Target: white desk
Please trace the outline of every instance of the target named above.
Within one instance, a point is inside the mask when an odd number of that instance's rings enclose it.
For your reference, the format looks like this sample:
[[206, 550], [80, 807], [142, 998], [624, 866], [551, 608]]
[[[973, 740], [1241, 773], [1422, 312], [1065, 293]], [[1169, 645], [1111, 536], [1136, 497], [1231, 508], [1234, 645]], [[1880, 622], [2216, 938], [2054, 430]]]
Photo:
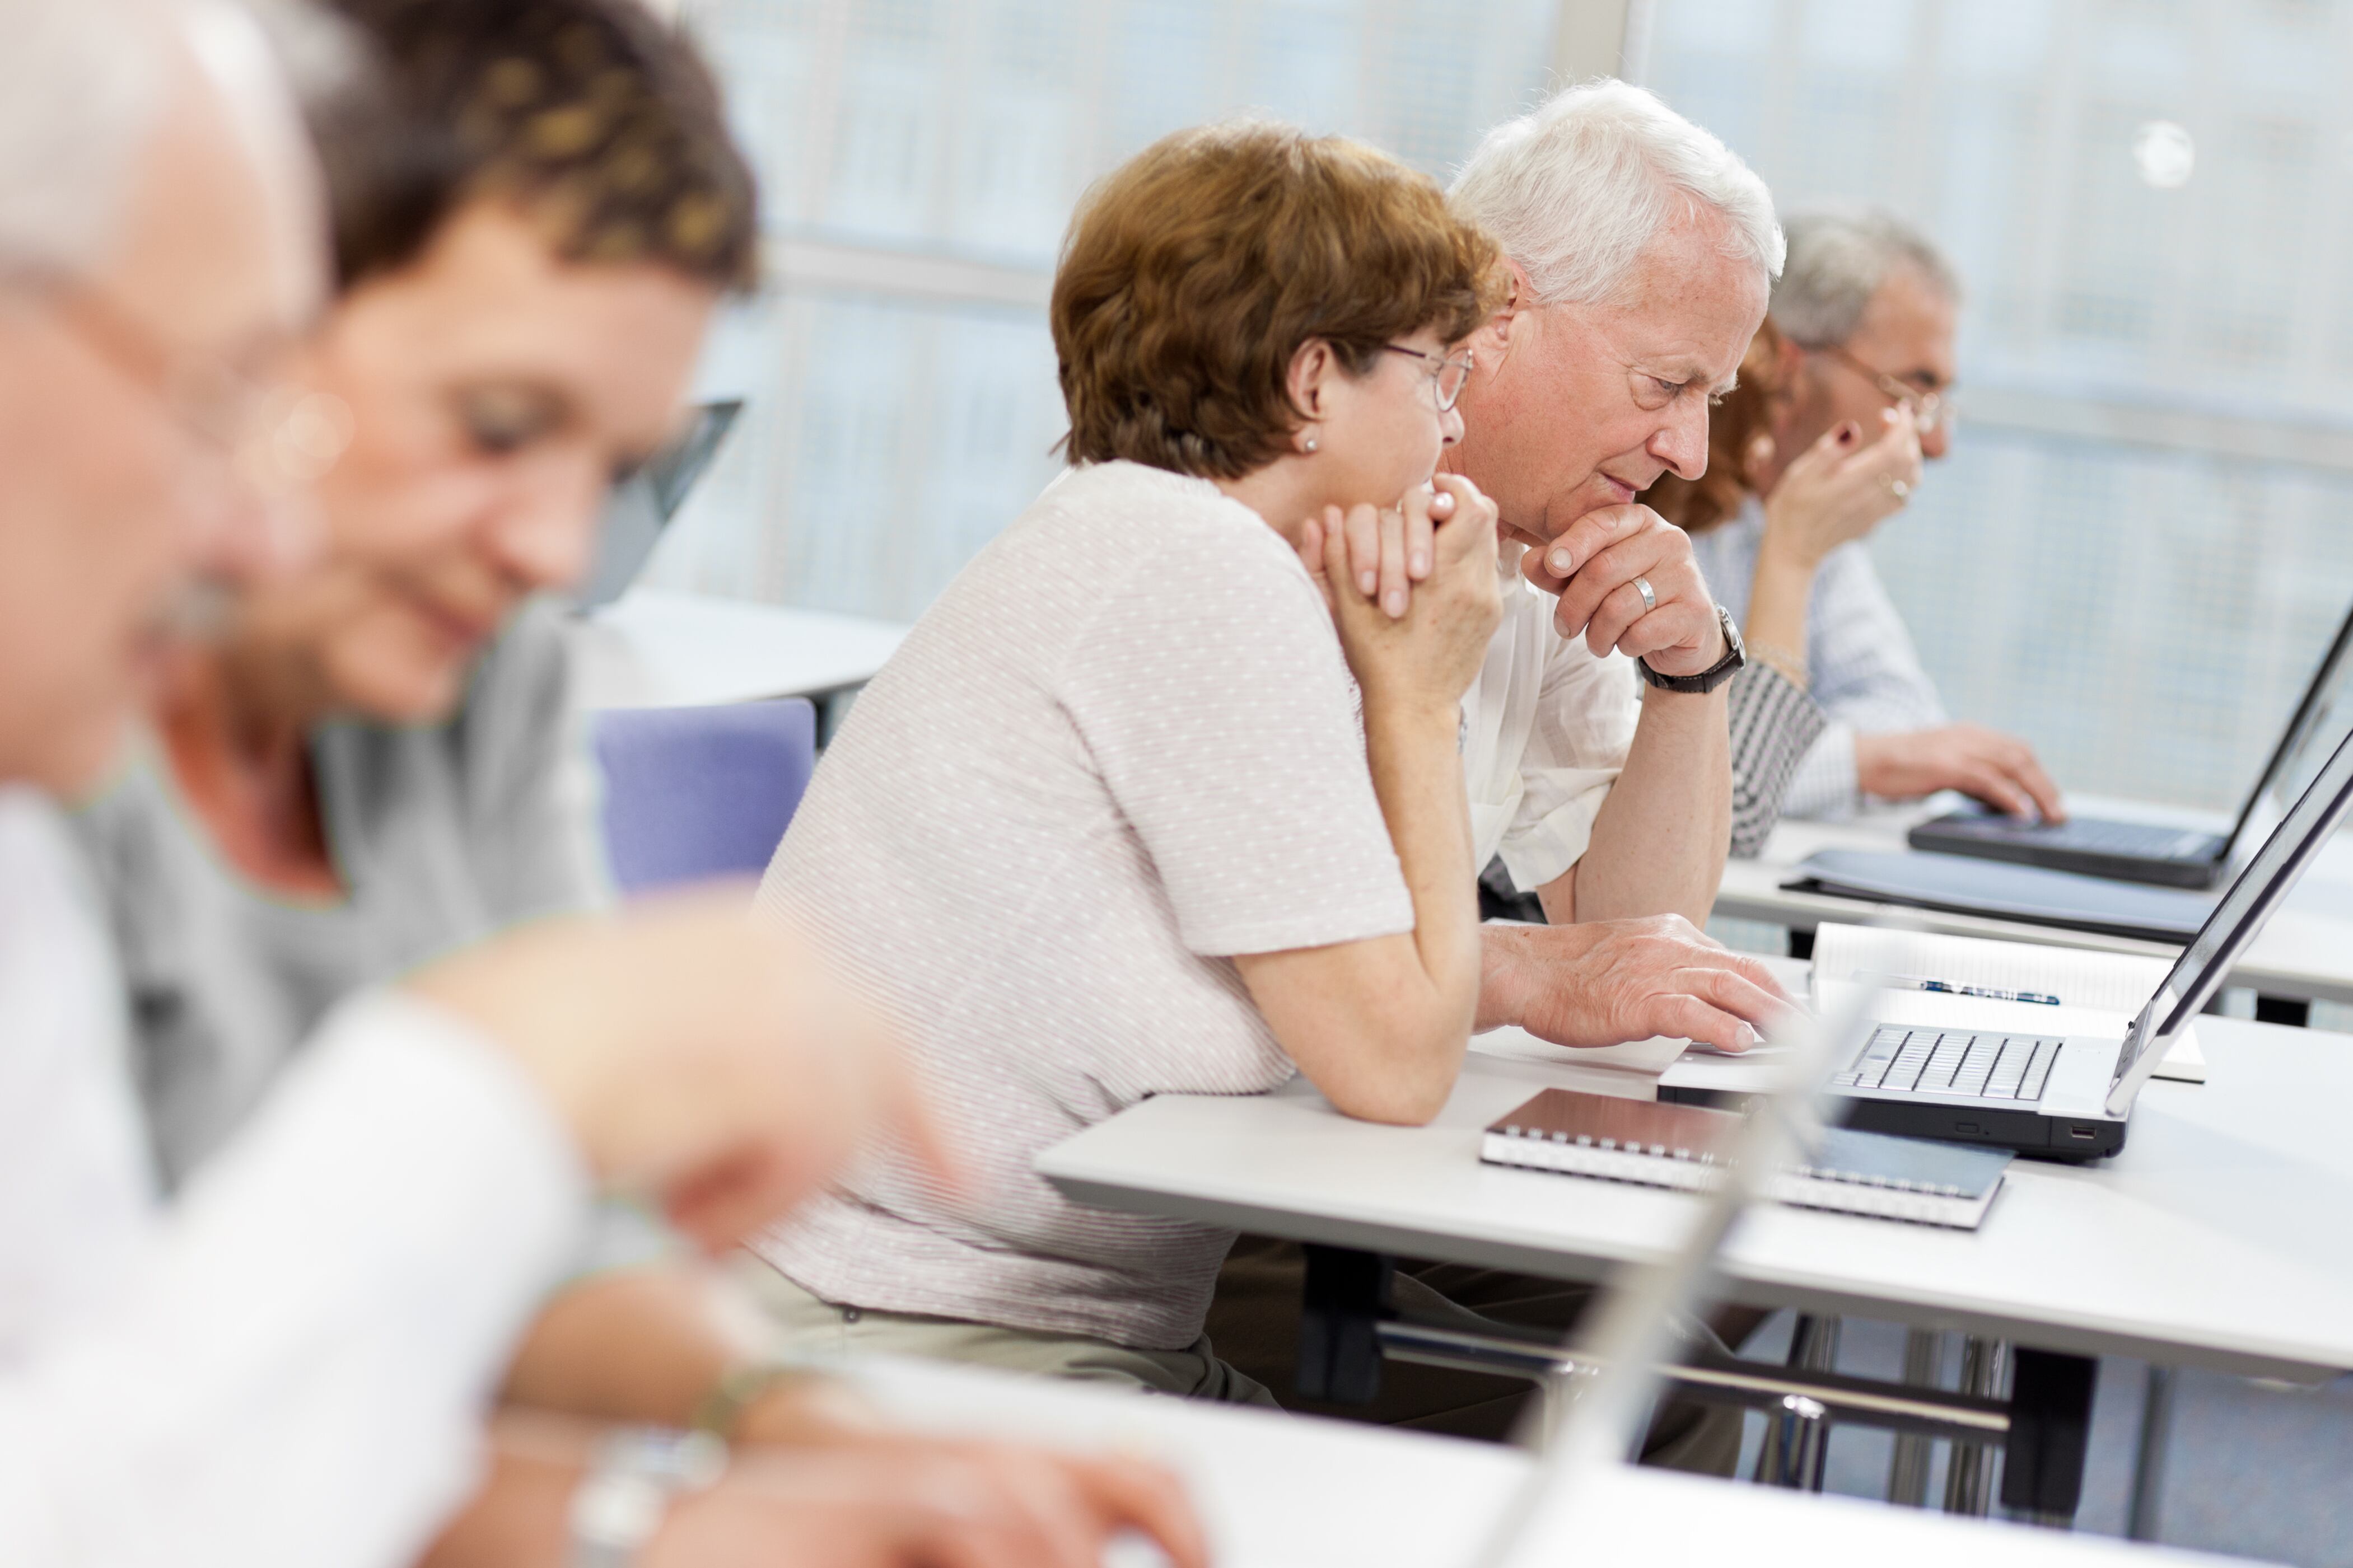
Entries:
[[[2171, 957], [2177, 950], [2169, 946], [2046, 926], [1930, 910], [1906, 909], [1829, 895], [1783, 890], [1803, 859], [1821, 849], [1902, 850], [1908, 827], [1947, 807], [1919, 805], [1873, 810], [1846, 824], [1781, 823], [1757, 858], [1729, 860], [1713, 910], [1717, 916], [1766, 922], [1808, 932], [1823, 921], [1855, 921], [1880, 910], [1898, 912], [1936, 931]], [[2353, 845], [2341, 837], [2327, 849], [2232, 973], [2230, 984], [2287, 999], [2353, 1002]], [[2088, 797], [2070, 803], [2076, 810], [2095, 815], [2211, 827], [2219, 825], [2212, 816]]]
[[[1085, 1451], [1121, 1450], [1162, 1460], [1184, 1477], [1210, 1531], [1219, 1568], [1449, 1568], [1465, 1563], [1528, 1460], [1502, 1447], [905, 1362], [853, 1363], [849, 1372], [897, 1420], [936, 1431], [1045, 1441]], [[1904, 1563], [1907, 1568], [2146, 1565], [2213, 1561], [2094, 1538], [1628, 1468], [1595, 1488], [1570, 1527], [1532, 1539], [1525, 1561], [1639, 1563]]]
[[[2093, 1169], [2021, 1161], [1981, 1230], [1968, 1234], [1775, 1206], [1750, 1216], [1720, 1260], [1728, 1295], [1748, 1304], [1881, 1318], [2084, 1355], [2109, 1353], [2310, 1382], [2353, 1367], [2353, 1142], [2343, 1134], [2344, 1106], [2353, 1102], [2353, 1038], [2216, 1017], [2200, 1022], [2211, 1078], [2204, 1086], [2155, 1081], [2141, 1095], [2125, 1152]], [[1293, 1239], [1583, 1280], [1670, 1247], [1691, 1215], [1692, 1198], [1658, 1190], [1482, 1164], [1476, 1156], [1480, 1129], [1546, 1084], [1641, 1094], [1650, 1083], [1629, 1074], [1475, 1053], [1441, 1116], [1426, 1129], [1351, 1121], [1301, 1082], [1269, 1097], [1157, 1097], [1048, 1151], [1038, 1168], [1074, 1198], [1108, 1208], [1189, 1218]]]
[[582, 706], [592, 709], [714, 704], [788, 696], [825, 697], [866, 682], [893, 654], [910, 628], [895, 623], [639, 586], [611, 605], [571, 624], [571, 638]]

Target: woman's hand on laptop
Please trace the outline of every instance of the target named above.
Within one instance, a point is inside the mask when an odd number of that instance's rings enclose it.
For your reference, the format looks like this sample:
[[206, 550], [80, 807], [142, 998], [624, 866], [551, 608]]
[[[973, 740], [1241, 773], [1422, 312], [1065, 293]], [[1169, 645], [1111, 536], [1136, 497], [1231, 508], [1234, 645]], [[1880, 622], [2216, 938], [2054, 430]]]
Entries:
[[1483, 967], [1477, 1027], [1482, 1030], [1514, 1025], [1556, 1045], [1581, 1048], [1604, 1047], [1657, 1036], [1685, 1037], [1728, 1051], [1746, 1050], [1794, 1004], [1762, 962], [1723, 948], [1681, 915], [1553, 926], [1483, 925]]

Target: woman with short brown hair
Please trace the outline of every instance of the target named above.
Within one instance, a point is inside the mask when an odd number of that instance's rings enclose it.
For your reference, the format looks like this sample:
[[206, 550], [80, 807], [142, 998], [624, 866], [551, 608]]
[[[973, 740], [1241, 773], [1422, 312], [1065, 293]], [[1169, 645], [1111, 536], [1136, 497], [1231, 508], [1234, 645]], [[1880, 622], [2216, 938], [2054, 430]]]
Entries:
[[[1365, 146], [1250, 122], [1182, 132], [1152, 147], [1088, 193], [1066, 242], [1050, 306], [1074, 466], [958, 576], [864, 694], [824, 760], [761, 889], [762, 908], [798, 918], [892, 1006], [986, 1198], [958, 1201], [886, 1151], [845, 1191], [754, 1247], [772, 1269], [753, 1271], [795, 1344], [948, 1356], [1219, 1398], [1266, 1397], [1214, 1355], [1201, 1324], [1229, 1231], [1109, 1214], [1069, 1202], [1033, 1172], [1042, 1150], [1155, 1092], [1263, 1093], [1302, 1071], [1345, 1113], [1396, 1122], [1426, 1121], [1451, 1089], [1472, 1021], [1480, 970], [1467, 809], [1456, 749], [1460, 703], [1499, 614], [1493, 509], [1464, 480], [1434, 475], [1469, 360], [1457, 345], [1493, 309], [1493, 246], [1449, 213], [1430, 181]], [[1405, 587], [1310, 572], [1345, 528], [1407, 530], [1433, 555], [1400, 620], [1372, 602]]]

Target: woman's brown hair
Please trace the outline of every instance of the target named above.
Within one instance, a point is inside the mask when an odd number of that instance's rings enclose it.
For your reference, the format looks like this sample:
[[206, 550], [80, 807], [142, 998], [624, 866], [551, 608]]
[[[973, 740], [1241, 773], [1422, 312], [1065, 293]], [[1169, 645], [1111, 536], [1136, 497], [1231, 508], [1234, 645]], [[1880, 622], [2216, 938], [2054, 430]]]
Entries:
[[1238, 478], [1274, 459], [1303, 420], [1286, 388], [1294, 353], [1311, 340], [1328, 342], [1350, 374], [1366, 374], [1387, 344], [1429, 327], [1448, 344], [1468, 336], [1501, 302], [1496, 246], [1482, 230], [1451, 216], [1431, 180], [1365, 144], [1262, 122], [1234, 122], [1182, 132], [1158, 142], [1090, 189], [1072, 221], [1052, 289], [1050, 321], [1071, 427], [1067, 453], [1076, 462], [1125, 459], [1200, 477]]
[[568, 261], [658, 263], [719, 288], [747, 288], [757, 279], [758, 234], [754, 180], [726, 124], [717, 87], [691, 44], [634, 0], [327, 0], [326, 10], [350, 26], [364, 59], [358, 79], [309, 110], [327, 174], [339, 284], [345, 287], [412, 262], [458, 208], [481, 196], [509, 201], [545, 227], [553, 248]]
[[1739, 512], [1751, 488], [1749, 477], [1758, 437], [1770, 440], [1780, 391], [1780, 364], [1785, 339], [1768, 316], [1760, 326], [1739, 366], [1736, 384], [1711, 412], [1707, 468], [1699, 480], [1685, 480], [1670, 472], [1636, 498], [1689, 533], [1715, 527]]

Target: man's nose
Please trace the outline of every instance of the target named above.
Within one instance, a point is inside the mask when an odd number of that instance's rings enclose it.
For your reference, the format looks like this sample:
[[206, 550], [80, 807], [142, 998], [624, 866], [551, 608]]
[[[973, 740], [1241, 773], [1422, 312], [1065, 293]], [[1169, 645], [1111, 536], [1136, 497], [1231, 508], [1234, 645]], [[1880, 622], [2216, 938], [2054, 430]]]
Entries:
[[1951, 427], [1948, 423], [1940, 423], [1922, 432], [1920, 437], [1921, 451], [1924, 458], [1932, 460], [1941, 458], [1946, 456], [1949, 448]]
[[1459, 443], [1463, 437], [1465, 426], [1459, 405], [1454, 407], [1442, 410], [1440, 419], [1442, 445], [1451, 446]]
[[1708, 409], [1704, 401], [1694, 401], [1693, 407], [1678, 407], [1654, 435], [1649, 447], [1652, 455], [1685, 481], [1695, 480], [1704, 475], [1706, 466], [1708, 428]]

